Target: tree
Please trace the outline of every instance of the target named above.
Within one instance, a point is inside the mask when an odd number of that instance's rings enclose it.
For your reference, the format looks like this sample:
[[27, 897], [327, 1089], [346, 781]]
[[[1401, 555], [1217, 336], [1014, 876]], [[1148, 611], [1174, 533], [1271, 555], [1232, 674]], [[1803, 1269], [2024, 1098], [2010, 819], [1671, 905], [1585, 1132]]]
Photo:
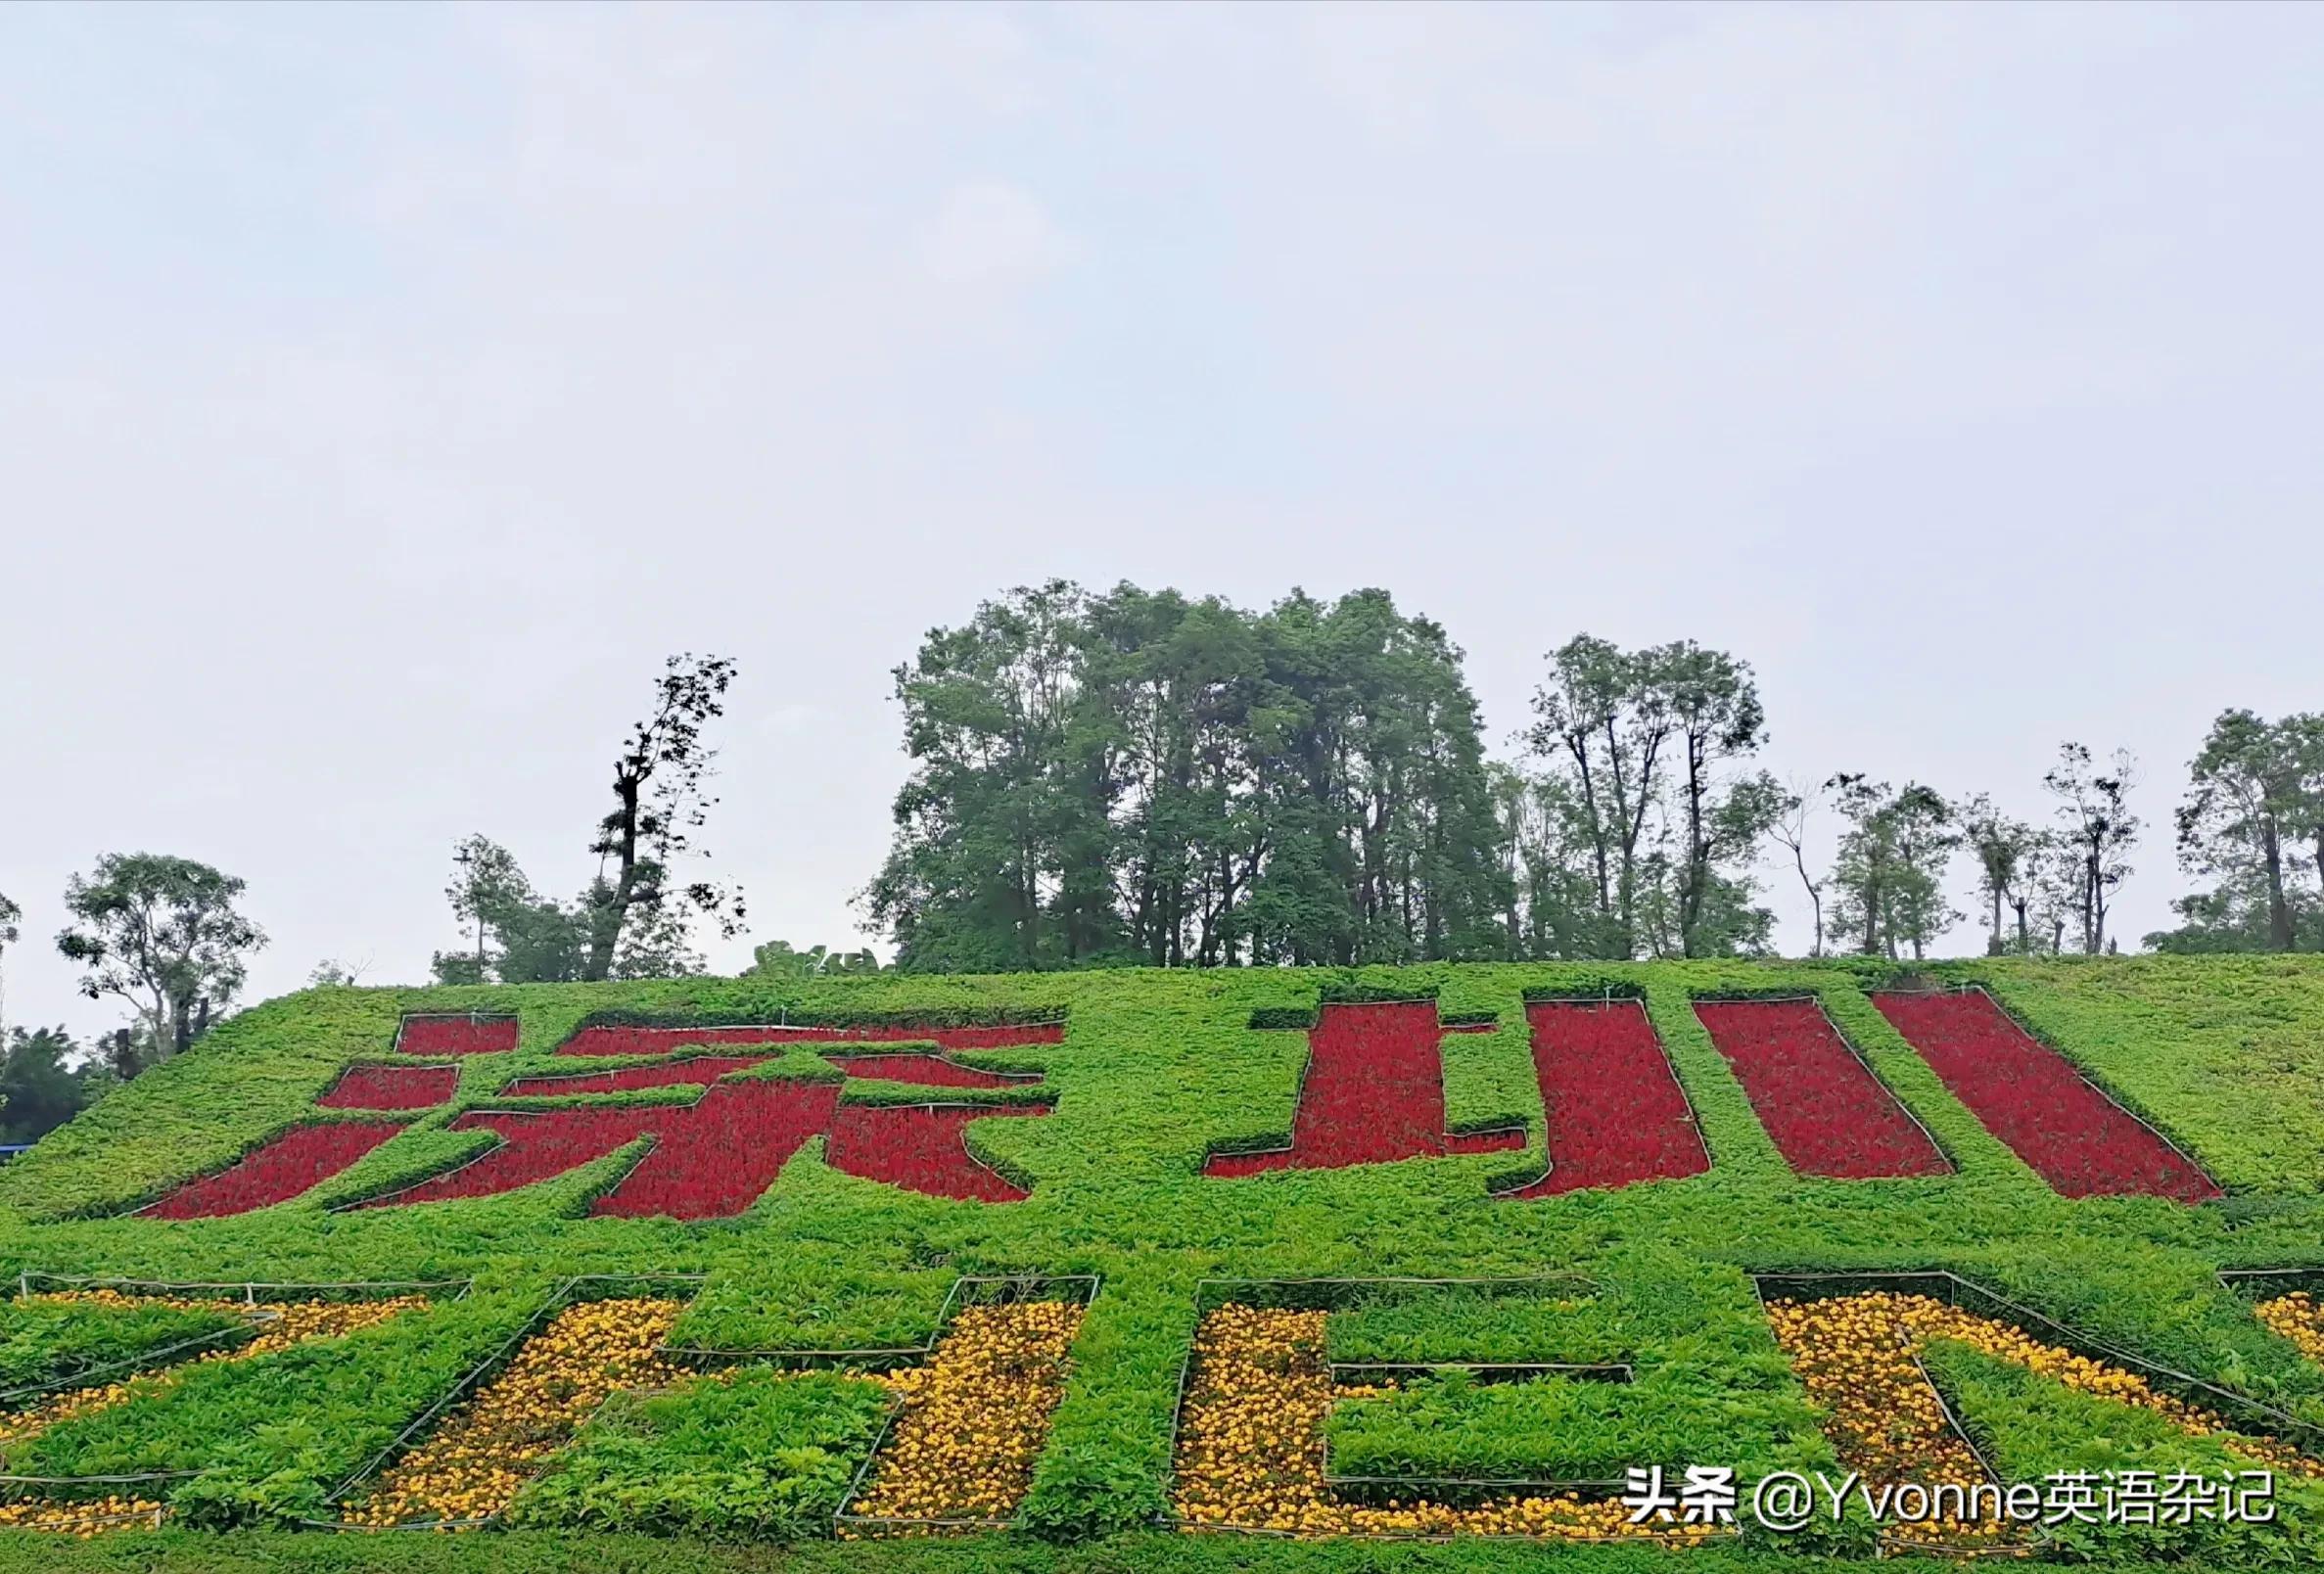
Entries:
[[[2034, 863], [2044, 845], [2043, 833], [2028, 823], [2003, 814], [1988, 794], [1978, 793], [1959, 807], [1962, 841], [1977, 861], [1980, 895], [1987, 900], [1989, 920], [1988, 954], [2028, 953], [2032, 950], [2028, 912], [2033, 894]], [[2015, 944], [2004, 935], [2005, 906], [2015, 917]]]
[[1942, 895], [1944, 876], [1959, 841], [1953, 809], [1934, 790], [1913, 782], [1898, 790], [1860, 773], [1840, 773], [1825, 784], [1848, 823], [1829, 882], [1835, 894], [1834, 931], [1860, 933], [1862, 954], [1899, 958], [1901, 947], [1908, 947], [1917, 961], [1959, 917]]
[[2296, 927], [2286, 855], [2287, 832], [2301, 816], [2301, 740], [2295, 719], [2285, 725], [2271, 724], [2248, 710], [2228, 710], [2215, 719], [2202, 749], [2190, 764], [2190, 788], [2175, 816], [2179, 862], [2189, 873], [2216, 877], [2228, 888], [2254, 891], [2265, 915], [2265, 949], [2284, 951], [2296, 947]]
[[0, 1143], [31, 1143], [70, 1119], [113, 1080], [97, 1068], [71, 1065], [78, 1051], [64, 1027], [26, 1031], [19, 1028], [0, 1041]]
[[895, 939], [900, 967], [954, 971], [1094, 966], [1395, 961], [1507, 954], [1508, 876], [1475, 703], [1441, 625], [1401, 613], [1384, 591], [1361, 590], [1327, 603], [1295, 591], [1262, 613], [1125, 584], [1098, 596], [1055, 580], [983, 603], [964, 625], [935, 629], [895, 676], [913, 771], [896, 798], [892, 851], [860, 900], [872, 922]]
[[130, 1003], [142, 1033], [146, 1053], [157, 1058], [183, 1052], [229, 1003], [247, 978], [247, 955], [266, 944], [262, 930], [234, 908], [246, 882], [194, 860], [149, 854], [102, 856], [90, 877], [72, 876], [66, 893], [66, 907], [80, 923], [58, 935], [60, 952], [88, 969], [80, 990], [93, 1000], [114, 995]]
[[[0, 962], [4, 962], [6, 949], [18, 942], [21, 937], [20, 922], [22, 918], [22, 908], [4, 894], [0, 892]], [[0, 1035], [5, 1033], [5, 1008], [0, 1009]], [[0, 994], [0, 1006], [4, 1007], [4, 994]], [[4, 975], [0, 975], [0, 984], [4, 984]]]
[[636, 724], [614, 768], [615, 809], [605, 816], [590, 850], [600, 857], [600, 872], [588, 896], [589, 943], [581, 977], [588, 981], [605, 980], [613, 970], [626, 926], [643, 927], [657, 957], [671, 954], [665, 919], [713, 918], [728, 938], [740, 932], [745, 910], [738, 891], [707, 882], [672, 887], [672, 863], [694, 850], [689, 834], [703, 825], [716, 799], [704, 796], [717, 755], [703, 740], [703, 727], [723, 714], [723, 698], [736, 670], [731, 658], [696, 658], [688, 653], [670, 657], [656, 686], [656, 704], [647, 718]]
[[349, 964], [337, 958], [327, 957], [318, 961], [310, 971], [306, 983], [309, 988], [333, 987], [349, 988], [355, 987], [369, 963]]
[[437, 981], [444, 983], [511, 983], [571, 982], [583, 976], [589, 934], [587, 903], [568, 906], [538, 895], [509, 851], [480, 833], [455, 844], [453, 879], [444, 892], [458, 919], [474, 929], [474, 949], [435, 954], [432, 966]]
[[2127, 751], [2116, 751], [2110, 771], [2100, 769], [2089, 748], [2075, 742], [2062, 744], [2059, 764], [2043, 777], [2045, 787], [2059, 802], [2062, 846], [2070, 854], [2076, 873], [2073, 906], [2085, 954], [2100, 954], [2106, 948], [2106, 921], [2115, 894], [2134, 871], [2126, 856], [2138, 842], [2143, 823], [2127, 810], [2127, 793], [2135, 781], [2135, 763]]
[[1797, 876], [1811, 903], [1812, 923], [1811, 957], [1824, 955], [1824, 883], [1810, 876], [1804, 855], [1807, 827], [1824, 793], [1824, 785], [1795, 780], [1785, 794], [1769, 832], [1774, 841], [1792, 853]]
[[883, 964], [869, 949], [839, 952], [819, 944], [802, 950], [781, 940], [761, 944], [755, 950], [753, 965], [740, 976], [750, 979], [798, 979], [873, 974], [883, 970]]
[[728, 939], [739, 933], [746, 913], [740, 891], [709, 881], [679, 882], [673, 871], [688, 856], [707, 857], [692, 842], [716, 800], [704, 791], [718, 758], [703, 738], [706, 724], [723, 715], [723, 698], [736, 670], [730, 658], [668, 657], [649, 715], [633, 726], [615, 763], [613, 810], [599, 822], [588, 850], [598, 857], [598, 871], [570, 905], [538, 893], [508, 849], [479, 833], [454, 845], [454, 875], [444, 894], [466, 935], [461, 949], [434, 954], [433, 975], [442, 983], [523, 983], [680, 976], [701, 971], [704, 959], [692, 948], [693, 924], [709, 917]]
[[1536, 720], [1524, 737], [1530, 754], [1563, 784], [1560, 799], [1585, 856], [1581, 870], [1594, 897], [1593, 938], [1582, 954], [1624, 959], [1641, 954], [1719, 955], [1762, 949], [1773, 916], [1755, 903], [1749, 864], [1784, 811], [1786, 794], [1771, 776], [1734, 769], [1765, 742], [1765, 717], [1748, 664], [1686, 640], [1631, 652], [1585, 633], [1552, 654], [1550, 674], [1532, 698]]

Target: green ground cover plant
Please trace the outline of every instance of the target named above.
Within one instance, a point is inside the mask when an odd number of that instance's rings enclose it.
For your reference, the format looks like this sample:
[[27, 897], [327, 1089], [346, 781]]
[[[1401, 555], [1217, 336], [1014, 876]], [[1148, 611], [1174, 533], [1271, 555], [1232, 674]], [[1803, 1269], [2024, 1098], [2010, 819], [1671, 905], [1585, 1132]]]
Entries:
[[827, 1372], [792, 1372], [760, 1366], [737, 1369], [653, 1396], [616, 1396], [551, 1472], [528, 1487], [512, 1510], [512, 1521], [530, 1526], [673, 1532], [796, 1540], [825, 1531], [886, 1418], [892, 1401], [877, 1383]]
[[155, 1300], [121, 1306], [95, 1306], [33, 1297], [0, 1301], [0, 1393], [71, 1382], [100, 1369], [110, 1369], [169, 1348], [218, 1338], [247, 1325], [246, 1319], [211, 1309], [171, 1307]]
[[[706, 1274], [672, 1344], [710, 1352], [896, 1350], [924, 1344], [953, 1281], [964, 1274], [1100, 1274], [1016, 1541], [976, 1553], [829, 1548], [834, 1568], [981, 1556], [958, 1567], [1077, 1566], [1157, 1522], [1167, 1505], [1173, 1409], [1206, 1278], [1580, 1276], [1589, 1292], [1529, 1307], [1366, 1305], [1333, 1318], [1331, 1359], [1636, 1361], [1633, 1403], [1669, 1385], [1664, 1463], [1831, 1465], [1833, 1456], [1759, 1312], [1749, 1274], [1789, 1271], [1952, 1269], [2107, 1341], [2324, 1423], [2324, 1372], [2256, 1321], [2219, 1269], [2324, 1263], [2324, 964], [2309, 959], [2200, 957], [1929, 964], [1926, 980], [1986, 986], [2020, 1020], [2199, 1160], [2230, 1193], [2199, 1208], [2151, 1197], [2060, 1198], [1963, 1108], [1866, 997], [1896, 971], [1871, 962], [1450, 965], [1404, 969], [1160, 971], [306, 992], [252, 1009], [100, 1103], [0, 1173], [0, 1273], [115, 1273], [164, 1279], [302, 1281], [475, 1277], [473, 1296], [316, 1348], [205, 1373], [163, 1396], [63, 1425], [39, 1439], [45, 1473], [84, 1473], [115, 1462], [208, 1471], [171, 1494], [190, 1524], [297, 1519], [575, 1273]], [[691, 1223], [586, 1216], [640, 1145], [517, 1192], [410, 1208], [331, 1211], [442, 1171], [485, 1144], [444, 1128], [516, 1077], [608, 1068], [555, 1050], [585, 1021], [983, 1022], [1064, 1017], [1064, 1041], [967, 1057], [1043, 1075], [1051, 1115], [970, 1125], [970, 1150], [1033, 1187], [1019, 1203], [953, 1202], [833, 1171], [812, 1140], [740, 1217]], [[1442, 1017], [1491, 1024], [1442, 1039], [1447, 1122], [1454, 1131], [1523, 1122], [1527, 1150], [1213, 1180], [1198, 1173], [1216, 1145], [1292, 1123], [1305, 1038], [1262, 1021], [1307, 1020], [1326, 999], [1434, 997]], [[1712, 1168], [1693, 1179], [1512, 1202], [1491, 1193], [1540, 1175], [1546, 1121], [1523, 1014], [1528, 995], [1641, 995], [1702, 1133]], [[1809, 993], [1958, 1167], [1954, 1175], [1876, 1181], [1803, 1179], [1785, 1163], [1692, 1007], [1703, 995]], [[176, 1223], [127, 1212], [299, 1122], [349, 1064], [387, 1057], [406, 1011], [501, 1010], [519, 1018], [515, 1050], [463, 1058], [454, 1096], [321, 1187], [257, 1213]], [[1388, 1567], [1385, 1551], [1136, 1543], [1185, 1566]], [[1481, 1459], [1535, 1426], [1486, 1417], [1452, 1454]], [[828, 1076], [839, 1069], [804, 1044], [761, 1074]], [[294, 1556], [328, 1560], [348, 1539], [316, 1534]], [[1635, 1554], [1618, 1549], [1554, 1553], [1617, 1568]], [[857, 1082], [843, 1096], [897, 1099], [899, 1085]], [[1420, 1429], [1401, 1423], [1394, 1454], [1421, 1457]], [[79, 1359], [33, 1339], [14, 1361]], [[1411, 1566], [1493, 1566], [1458, 1550]], [[2258, 1560], [2266, 1547], [2237, 1542], [2206, 1554]], [[199, 1550], [179, 1529], [153, 1545]]]

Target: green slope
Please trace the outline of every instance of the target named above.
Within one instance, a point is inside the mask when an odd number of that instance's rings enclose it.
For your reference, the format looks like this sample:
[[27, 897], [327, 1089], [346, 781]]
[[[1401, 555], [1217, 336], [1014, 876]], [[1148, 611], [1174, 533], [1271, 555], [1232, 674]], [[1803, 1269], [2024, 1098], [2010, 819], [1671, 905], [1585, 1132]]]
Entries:
[[[1954, 1269], [2094, 1335], [2324, 1422], [2324, 1374], [2257, 1324], [2217, 1269], [2324, 1262], [2324, 974], [2316, 959], [2129, 958], [1930, 965], [1947, 982], [1977, 982], [2208, 1169], [2231, 1196], [2194, 1209], [2155, 1198], [2060, 1198], [1956, 1101], [1864, 995], [1890, 968], [1849, 963], [1453, 966], [1335, 971], [1117, 972], [963, 978], [881, 977], [777, 988], [719, 979], [602, 986], [307, 992], [247, 1011], [0, 1171], [0, 1270], [198, 1280], [477, 1279], [472, 1298], [356, 1341], [329, 1374], [252, 1363], [231, 1405], [180, 1392], [42, 1438], [50, 1474], [155, 1453], [216, 1467], [202, 1491], [233, 1519], [309, 1504], [398, 1425], [451, 1357], [401, 1350], [435, 1340], [461, 1358], [512, 1330], [562, 1276], [592, 1272], [707, 1274], [674, 1342], [729, 1350], [915, 1344], [961, 1273], [1102, 1274], [1023, 1524], [1064, 1544], [1140, 1530], [1165, 1510], [1173, 1406], [1202, 1278], [1581, 1273], [1592, 1287], [1569, 1359], [1600, 1360], [1607, 1347], [1664, 1376], [1655, 1404], [1699, 1400], [1679, 1433], [1744, 1471], [1833, 1464], [1811, 1410], [1757, 1314], [1752, 1271]], [[478, 1146], [443, 1127], [521, 1072], [574, 1071], [553, 1052], [582, 1022], [608, 1013], [713, 1022], [1065, 1016], [1065, 1042], [976, 1056], [980, 1064], [1043, 1069], [1055, 1112], [972, 1127], [977, 1151], [1034, 1187], [1026, 1201], [995, 1206], [926, 1197], [832, 1171], [812, 1142], [742, 1218], [691, 1224], [582, 1217], [627, 1161], [623, 1154], [508, 1196], [335, 1215], [328, 1206], [434, 1172]], [[1488, 1197], [1526, 1158], [1498, 1153], [1222, 1180], [1197, 1174], [1211, 1148], [1289, 1129], [1305, 1043], [1300, 1034], [1252, 1030], [1253, 1013], [1298, 1014], [1327, 997], [1434, 995], [1444, 1015], [1489, 1017], [1495, 1028], [1443, 1041], [1448, 1118], [1456, 1129], [1523, 1120], [1538, 1169], [1544, 1120], [1521, 1009], [1526, 995], [1642, 989], [1714, 1161], [1701, 1177], [1518, 1203]], [[1689, 1006], [1700, 994], [1809, 991], [1959, 1167], [1943, 1179], [1827, 1181], [1792, 1175]], [[302, 1198], [237, 1218], [172, 1223], [120, 1215], [302, 1119], [348, 1064], [384, 1057], [404, 1012], [515, 1011], [523, 1024], [517, 1051], [466, 1060], [456, 1098]], [[1355, 1551], [1286, 1551], [1230, 1538], [1231, 1552], [1171, 1553], [1193, 1568], [1237, 1557], [1382, 1568]], [[925, 1555], [834, 1548], [802, 1567]], [[1635, 1549], [1543, 1554], [1627, 1564]], [[302, 1406], [300, 1383], [331, 1385], [334, 1403]], [[272, 1400], [276, 1421], [253, 1426], [252, 1406]]]

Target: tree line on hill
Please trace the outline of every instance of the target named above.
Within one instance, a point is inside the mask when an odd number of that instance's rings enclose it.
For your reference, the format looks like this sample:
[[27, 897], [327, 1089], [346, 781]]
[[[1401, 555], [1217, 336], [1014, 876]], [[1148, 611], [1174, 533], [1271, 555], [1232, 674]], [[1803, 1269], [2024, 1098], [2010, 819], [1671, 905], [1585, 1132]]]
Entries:
[[[1296, 592], [1263, 612], [1125, 585], [1098, 595], [1060, 580], [987, 602], [961, 626], [936, 629], [895, 675], [912, 771], [896, 799], [893, 849], [862, 901], [906, 968], [952, 971], [1123, 964], [1389, 963], [1446, 959], [1617, 959], [1765, 954], [1774, 925], [1759, 879], [1771, 856], [1798, 879], [1813, 917], [1810, 950], [1923, 957], [1956, 922], [1951, 870], [1966, 856], [1993, 953], [2117, 949], [2110, 919], [2145, 829], [2131, 806], [2135, 762], [2067, 741], [2041, 784], [2050, 811], [2038, 822], [2013, 817], [1985, 791], [1953, 798], [1918, 780], [1893, 785], [1851, 770], [1782, 782], [1760, 764], [1769, 722], [1748, 662], [1685, 640], [1629, 651], [1583, 633], [1550, 654], [1514, 759], [1491, 758], [1457, 645], [1372, 589], [1325, 603]], [[2174, 903], [2182, 923], [2146, 943], [2169, 950], [2324, 949], [2324, 718], [2226, 713], [2206, 741], [2176, 823], [2181, 863], [2217, 883]], [[1837, 856], [1811, 868], [1809, 825], [1819, 815], [1837, 816]], [[2313, 870], [2283, 850], [2313, 845]]]
[[[1966, 914], [1953, 905], [1953, 869], [1966, 859], [1989, 953], [2099, 953], [2119, 948], [2110, 920], [2146, 828], [2132, 807], [2136, 763], [2068, 741], [2041, 782], [2049, 812], [2019, 819], [1986, 791], [1958, 796], [1846, 770], [1780, 782], [1761, 763], [1769, 723], [1749, 662], [1686, 640], [1632, 650], [1581, 633], [1549, 655], [1512, 759], [1492, 757], [1457, 644], [1375, 588], [1325, 601], [1295, 591], [1263, 612], [1124, 584], [1099, 594], [1055, 580], [986, 602], [960, 626], [935, 629], [894, 675], [910, 770], [895, 801], [891, 852], [859, 900], [895, 953], [760, 945], [751, 974], [793, 979], [901, 968], [923, 971], [1757, 955], [1773, 949], [1763, 874], [1797, 880], [1811, 914], [1810, 951], [1921, 958]], [[704, 968], [694, 938], [706, 923], [731, 939], [746, 919], [742, 892], [687, 873], [700, 858], [732, 659], [671, 656], [614, 760], [611, 805], [584, 844], [596, 865], [570, 902], [541, 893], [503, 846], [480, 834], [456, 845], [447, 899], [463, 938], [432, 960], [436, 981], [515, 983], [679, 976]], [[67, 886], [58, 949], [83, 968], [82, 993], [125, 1004], [129, 1020], [87, 1045], [55, 1029], [0, 1028], [0, 1142], [29, 1140], [113, 1085], [191, 1045], [232, 1005], [264, 935], [239, 908], [245, 882], [193, 859], [139, 853], [107, 855]], [[2324, 950], [2324, 714], [2265, 718], [2230, 709], [2203, 741], [2172, 822], [2179, 865], [2207, 884], [2172, 903], [2178, 925], [2144, 937], [2148, 948], [2178, 952]], [[1819, 815], [1836, 818], [1836, 853], [1819, 869], [1808, 850]], [[0, 962], [22, 937], [23, 910], [0, 894]], [[327, 960], [309, 982], [353, 984], [357, 971]]]

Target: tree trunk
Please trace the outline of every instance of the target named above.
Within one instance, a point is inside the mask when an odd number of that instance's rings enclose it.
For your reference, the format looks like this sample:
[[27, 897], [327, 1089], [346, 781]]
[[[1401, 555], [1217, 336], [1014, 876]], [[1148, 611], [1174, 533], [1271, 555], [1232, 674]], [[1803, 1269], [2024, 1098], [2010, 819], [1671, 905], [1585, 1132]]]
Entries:
[[2271, 815], [2261, 820], [2263, 858], [2267, 880], [2269, 906], [2269, 943], [2271, 950], [2292, 951], [2295, 944], [2293, 921], [2284, 891], [2279, 827]]

